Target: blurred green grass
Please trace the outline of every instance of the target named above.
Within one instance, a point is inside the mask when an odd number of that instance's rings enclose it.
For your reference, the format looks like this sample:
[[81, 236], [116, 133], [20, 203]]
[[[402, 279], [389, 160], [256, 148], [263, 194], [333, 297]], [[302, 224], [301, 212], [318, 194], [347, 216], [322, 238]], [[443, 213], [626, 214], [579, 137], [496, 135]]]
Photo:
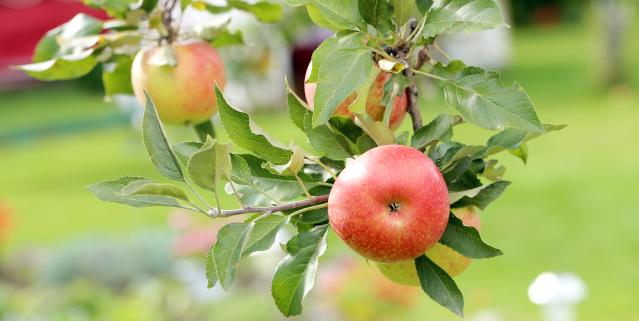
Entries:
[[[562, 27], [515, 30], [513, 66], [504, 72], [504, 79], [519, 81], [534, 99], [543, 122], [570, 125], [566, 129], [530, 143], [529, 166], [507, 155], [501, 158], [508, 168], [507, 178], [515, 182], [500, 200], [491, 206], [483, 215], [482, 234], [487, 241], [503, 250], [505, 256], [485, 262], [475, 262], [468, 271], [457, 279], [466, 296], [467, 315], [484, 310], [494, 310], [503, 315], [505, 320], [538, 320], [539, 313], [526, 297], [527, 286], [542, 271], [573, 271], [585, 280], [590, 290], [588, 298], [580, 307], [580, 320], [638, 319], [634, 296], [639, 280], [639, 239], [636, 235], [639, 225], [638, 188], [634, 185], [639, 179], [639, 152], [635, 147], [639, 131], [639, 41], [629, 41], [627, 70], [630, 84], [605, 91], [598, 86], [597, 77], [600, 73], [602, 45], [596, 29], [583, 26]], [[83, 188], [87, 185], [105, 179], [128, 175], [140, 175], [158, 178], [147, 158], [138, 132], [128, 126], [94, 131], [83, 135], [52, 137], [29, 143], [0, 147], [0, 200], [14, 210], [14, 226], [7, 248], [14, 249], [31, 245], [52, 244], [79, 233], [128, 233], [144, 227], [165, 225], [167, 208], [135, 209], [120, 205], [100, 202]], [[0, 130], [5, 131], [79, 117], [102, 117], [114, 114], [114, 107], [102, 102], [100, 95], [85, 92], [66, 85], [55, 85], [25, 92], [5, 93], [0, 96]], [[289, 124], [284, 114], [256, 114], [256, 121], [275, 137], [286, 143], [293, 139], [302, 142], [300, 133]], [[453, 315], [425, 299], [423, 304], [409, 312], [409, 320], [457, 320]], [[422, 104], [427, 118], [445, 110], [439, 99]], [[465, 127], [458, 132], [464, 138], [481, 143], [487, 134]], [[185, 138], [191, 134], [184, 130], [171, 128], [174, 137]], [[627, 39], [639, 39], [639, 28], [633, 28]], [[329, 245], [342, 249], [334, 237]], [[262, 295], [268, 300], [268, 289]]]

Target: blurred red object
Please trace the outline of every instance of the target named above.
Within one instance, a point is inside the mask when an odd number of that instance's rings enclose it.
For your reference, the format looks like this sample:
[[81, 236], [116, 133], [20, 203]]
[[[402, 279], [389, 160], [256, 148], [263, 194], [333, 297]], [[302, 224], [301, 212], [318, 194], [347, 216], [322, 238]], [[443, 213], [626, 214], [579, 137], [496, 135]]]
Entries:
[[221, 225], [214, 224], [198, 225], [198, 224], [190, 213], [174, 212], [168, 218], [168, 224], [170, 228], [178, 232], [177, 238], [175, 240], [173, 245], [174, 253], [179, 256], [203, 255], [208, 251], [212, 244], [216, 243], [216, 237]]
[[8, 69], [12, 65], [30, 63], [31, 59], [36, 44], [46, 32], [64, 23], [79, 13], [85, 13], [100, 19], [105, 19], [109, 17], [102, 11], [88, 7], [79, 0], [0, 0], [0, 90], [19, 87], [31, 82], [25, 74], [20, 71]]
[[0, 203], [0, 241], [3, 241], [7, 239], [12, 225], [11, 215], [11, 211], [12, 212], [10, 208], [4, 204]]

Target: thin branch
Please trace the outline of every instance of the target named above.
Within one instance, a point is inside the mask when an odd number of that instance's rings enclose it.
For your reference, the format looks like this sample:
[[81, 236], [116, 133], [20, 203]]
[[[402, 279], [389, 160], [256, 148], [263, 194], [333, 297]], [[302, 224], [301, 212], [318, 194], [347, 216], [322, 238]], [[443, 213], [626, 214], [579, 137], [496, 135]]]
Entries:
[[194, 204], [190, 202], [187, 203], [190, 205], [191, 205], [191, 207], [182, 205], [173, 206], [177, 208], [193, 211], [198, 212], [200, 212], [206, 214], [206, 211], [203, 210], [198, 207]]
[[312, 197], [305, 185], [303, 181], [300, 178], [296, 172], [294, 175], [294, 176], [296, 180], [300, 186], [303, 190], [308, 199]]
[[442, 81], [448, 81], [448, 80], [442, 77], [429, 73], [417, 70], [412, 70], [413, 73], [419, 75], [428, 77], [434, 79]]
[[420, 21], [418, 25], [414, 28], [412, 30], [411, 34], [407, 37], [405, 41], [409, 43], [414, 39], [414, 37], [418, 35], [422, 28], [425, 23], [427, 16], [424, 16]]
[[229, 210], [218, 211], [217, 209], [210, 209], [208, 213], [209, 217], [226, 217], [245, 214], [254, 213], [273, 213], [278, 212], [305, 207], [318, 204], [325, 203], [328, 201], [328, 195], [324, 195], [320, 196], [314, 196], [308, 199], [293, 202], [280, 205], [273, 206], [267, 207], [251, 207], [247, 206], [241, 209]]
[[[415, 82], [413, 76], [412, 78], [413, 73], [410, 71], [406, 72], [409, 79], [409, 85], [406, 89], [407, 98], [408, 102], [408, 112], [411, 117], [414, 133], [418, 130], [423, 127], [423, 123], [420, 110], [417, 104], [418, 100], [418, 94]], [[408, 76], [409, 74], [412, 76]]]
[[290, 217], [294, 216], [310, 211], [328, 207], [328, 203], [323, 203], [321, 204], [307, 207], [296, 211], [289, 215]]
[[177, 32], [173, 24], [173, 12], [179, 0], [167, 0], [164, 4], [164, 11], [162, 14], [162, 20], [163, 24], [167, 30], [168, 35], [164, 38], [169, 44], [174, 42], [177, 37]]
[[210, 208], [211, 207], [209, 203], [206, 200], [194, 187], [188, 180], [185, 180], [184, 182], [189, 188], [204, 205], [208, 208]]
[[448, 61], [448, 62], [452, 61], [451, 57], [440, 47], [437, 43], [433, 42], [432, 46], [440, 52]]
[[228, 180], [228, 181], [231, 188], [233, 192], [233, 194], [238, 202], [239, 205], [243, 208], [244, 208], [244, 205], [237, 191], [233, 182], [229, 177]]
[[[408, 68], [403, 71], [408, 80], [409, 85], [406, 89], [408, 112], [411, 117], [414, 132], [423, 127], [423, 123], [421, 113], [418, 106], [418, 93], [416, 84], [414, 78], [415, 73], [412, 68]], [[400, 51], [399, 56], [401, 60], [406, 66], [410, 66], [410, 58], [407, 51]]]
[[213, 192], [216, 203], [217, 211], [220, 212], [222, 211], [221, 204], [217, 190], [218, 189], [214, 189]]

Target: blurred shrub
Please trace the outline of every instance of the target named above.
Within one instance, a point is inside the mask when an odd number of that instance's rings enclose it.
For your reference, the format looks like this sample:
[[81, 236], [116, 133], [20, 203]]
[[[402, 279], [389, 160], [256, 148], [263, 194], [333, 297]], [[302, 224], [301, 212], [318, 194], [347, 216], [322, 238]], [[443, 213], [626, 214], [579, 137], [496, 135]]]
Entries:
[[512, 8], [513, 18], [516, 25], [522, 25], [534, 23], [540, 24], [555, 23], [562, 21], [576, 21], [589, 6], [590, 1], [586, 0], [511, 0], [510, 4]]
[[171, 268], [173, 259], [171, 253], [172, 236], [164, 232], [154, 232], [148, 231], [126, 238], [116, 239], [93, 236], [75, 239], [63, 247], [49, 252], [49, 258], [42, 268], [41, 281], [48, 283], [59, 284], [68, 283], [78, 279], [88, 279], [105, 286], [116, 288], [122, 288], [129, 284], [142, 279], [155, 277], [169, 272]]

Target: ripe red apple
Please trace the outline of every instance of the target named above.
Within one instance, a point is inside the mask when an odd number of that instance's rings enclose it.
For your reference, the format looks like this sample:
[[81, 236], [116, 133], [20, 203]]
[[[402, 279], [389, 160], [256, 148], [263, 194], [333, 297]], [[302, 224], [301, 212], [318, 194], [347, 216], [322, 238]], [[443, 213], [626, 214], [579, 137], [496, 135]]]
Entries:
[[338, 177], [329, 195], [328, 206], [329, 221], [333, 229], [342, 240], [361, 255], [374, 261], [387, 263], [413, 259], [423, 253], [437, 243], [446, 228], [450, 208], [447, 187], [440, 171], [433, 161], [416, 149], [400, 145], [386, 145], [371, 149], [349, 164]]
[[[467, 269], [471, 262], [470, 258], [466, 257], [445, 245], [437, 243], [424, 254], [444, 270], [451, 276], [456, 276], [462, 273]], [[419, 286], [420, 284], [415, 266], [414, 259], [393, 263], [375, 263], [384, 276], [395, 283], [412, 286]], [[453, 214], [462, 220], [464, 225], [480, 229], [480, 219], [478, 214], [476, 208], [472, 207], [453, 209]]]
[[[385, 107], [381, 102], [383, 97], [385, 84], [393, 74], [381, 70], [371, 85], [367, 97], [366, 106], [366, 110], [373, 120], [378, 121], [382, 121], [385, 113]], [[407, 108], [407, 95], [404, 93], [398, 97], [394, 101], [389, 123], [391, 129], [394, 130], [400, 125], [406, 114]], [[304, 90], [308, 106], [312, 111], [314, 107], [314, 97], [317, 86], [317, 83], [308, 83], [312, 67], [312, 63], [310, 63], [306, 71]], [[349, 110], [349, 106], [358, 98], [358, 94], [354, 92], [341, 103], [337, 106], [334, 115], [338, 115], [350, 117], [354, 117], [353, 113]]]
[[199, 40], [182, 44], [171, 44], [171, 48], [177, 64], [173, 66], [157, 63], [159, 56], [166, 54], [163, 48], [156, 47], [140, 51], [136, 56], [133, 62], [131, 72], [132, 83], [135, 94], [143, 106], [146, 102], [144, 91], [148, 91], [156, 106], [160, 119], [167, 123], [200, 123], [209, 119], [217, 110], [214, 86], [216, 82], [222, 90], [225, 84], [225, 78], [224, 65], [217, 51], [208, 44]]

